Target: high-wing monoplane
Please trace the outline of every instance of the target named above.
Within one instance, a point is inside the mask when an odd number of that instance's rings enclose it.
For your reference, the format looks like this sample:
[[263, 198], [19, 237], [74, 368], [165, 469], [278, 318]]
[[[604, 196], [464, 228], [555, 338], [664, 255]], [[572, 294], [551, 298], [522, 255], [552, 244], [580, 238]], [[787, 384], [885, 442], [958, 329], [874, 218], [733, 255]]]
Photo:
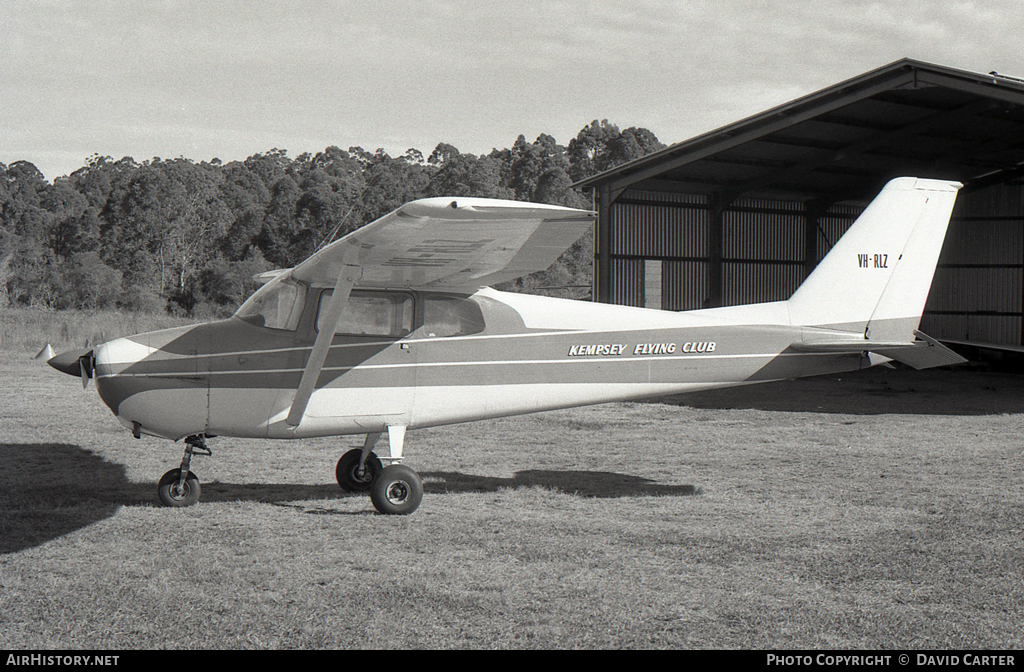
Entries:
[[[348, 491], [369, 491], [374, 506], [383, 513], [407, 514], [419, 507], [424, 489], [418, 474], [402, 463], [406, 430], [526, 413], [859, 369], [893, 360], [918, 368], [960, 363], [964, 359], [917, 329], [960, 183], [902, 177], [889, 182], [788, 301], [677, 312], [603, 304], [497, 291], [489, 286], [546, 268], [593, 225], [594, 213], [554, 206], [473, 198], [434, 198], [414, 201], [328, 245], [294, 268], [265, 274], [266, 282], [229, 319], [115, 339], [90, 350], [66, 352], [49, 361], [57, 369], [95, 381], [101, 398], [132, 433], [185, 441], [183, 463], [160, 478], [158, 493], [164, 505], [185, 507], [198, 501], [201, 485], [189, 468], [192, 454], [209, 454], [207, 438], [217, 436], [288, 439], [365, 433], [364, 447], [346, 452], [336, 464], [337, 482]], [[372, 451], [385, 431], [390, 441], [388, 457]]]

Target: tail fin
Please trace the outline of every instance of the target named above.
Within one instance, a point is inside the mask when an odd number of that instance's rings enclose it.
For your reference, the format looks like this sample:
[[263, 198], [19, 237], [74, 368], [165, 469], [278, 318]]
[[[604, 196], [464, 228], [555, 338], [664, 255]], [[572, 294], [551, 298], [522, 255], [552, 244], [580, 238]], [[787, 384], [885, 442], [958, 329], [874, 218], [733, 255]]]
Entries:
[[892, 343], [913, 341], [929, 291], [956, 195], [962, 185], [956, 182], [905, 177], [891, 180], [788, 301], [792, 324], [821, 327], [858, 334], [869, 340]]

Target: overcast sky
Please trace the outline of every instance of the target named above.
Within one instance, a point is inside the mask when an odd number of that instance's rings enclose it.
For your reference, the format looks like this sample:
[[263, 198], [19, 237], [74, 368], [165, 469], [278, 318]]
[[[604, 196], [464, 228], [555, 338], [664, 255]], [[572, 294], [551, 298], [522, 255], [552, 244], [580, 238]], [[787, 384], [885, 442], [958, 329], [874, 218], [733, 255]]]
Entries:
[[972, 71], [1024, 76], [1024, 4], [1017, 0], [668, 0], [406, 0], [180, 0], [0, 0], [0, 163], [30, 160], [50, 179], [75, 171], [90, 155], [233, 160], [278, 147], [293, 156], [331, 146], [383, 149], [395, 156], [415, 147], [428, 155], [440, 141], [475, 155], [510, 146], [521, 133], [531, 140], [546, 132], [565, 144], [593, 119], [607, 119], [620, 127], [645, 126], [670, 145], [905, 57]]

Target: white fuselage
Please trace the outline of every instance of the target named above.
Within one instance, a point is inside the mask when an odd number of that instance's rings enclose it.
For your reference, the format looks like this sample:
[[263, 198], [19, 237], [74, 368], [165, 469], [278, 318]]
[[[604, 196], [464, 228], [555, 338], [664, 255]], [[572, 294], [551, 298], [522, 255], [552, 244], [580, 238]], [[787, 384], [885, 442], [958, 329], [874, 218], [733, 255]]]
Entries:
[[[859, 368], [860, 356], [786, 352], [803, 338], [805, 327], [790, 325], [786, 302], [678, 313], [483, 290], [468, 298], [479, 310], [482, 321], [475, 333], [436, 333], [417, 315], [411, 331], [396, 337], [336, 334], [301, 423], [294, 427], [285, 422], [314, 338], [318, 288], [311, 286], [305, 314], [294, 331], [255, 326], [237, 318], [214, 323], [149, 333], [105, 343], [96, 351], [96, 375], [101, 395], [125, 425], [142, 432], [173, 439], [195, 434], [272, 438], [295, 438], [381, 431], [388, 426], [422, 427]], [[417, 313], [433, 298], [415, 296]]]

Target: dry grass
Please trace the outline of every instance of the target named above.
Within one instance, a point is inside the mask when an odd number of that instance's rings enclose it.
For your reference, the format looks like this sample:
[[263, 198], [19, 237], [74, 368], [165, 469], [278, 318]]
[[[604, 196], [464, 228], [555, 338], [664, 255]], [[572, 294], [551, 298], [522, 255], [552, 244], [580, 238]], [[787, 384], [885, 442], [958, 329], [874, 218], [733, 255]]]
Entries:
[[203, 483], [203, 502], [186, 510], [158, 507], [154, 481], [180, 461], [181, 446], [152, 439], [134, 440], [90, 391], [20, 352], [0, 352], [0, 371], [8, 382], [0, 428], [0, 648], [594, 648], [1018, 648], [1024, 644], [1024, 497], [1021, 486], [1024, 382], [1014, 376], [968, 372], [868, 372], [840, 380], [812, 380], [689, 397], [687, 404], [619, 404], [411, 432], [407, 441], [407, 462], [425, 477], [427, 494], [419, 511], [408, 517], [376, 516], [367, 497], [343, 494], [333, 482], [333, 463], [358, 437], [298, 442], [213, 440], [214, 457], [192, 462]]
[[146, 331], [188, 324], [189, 320], [172, 316], [109, 310], [70, 310], [54, 311], [36, 308], [0, 307], [0, 351], [31, 351], [33, 355], [49, 342], [56, 351], [87, 347], [103, 341]]

